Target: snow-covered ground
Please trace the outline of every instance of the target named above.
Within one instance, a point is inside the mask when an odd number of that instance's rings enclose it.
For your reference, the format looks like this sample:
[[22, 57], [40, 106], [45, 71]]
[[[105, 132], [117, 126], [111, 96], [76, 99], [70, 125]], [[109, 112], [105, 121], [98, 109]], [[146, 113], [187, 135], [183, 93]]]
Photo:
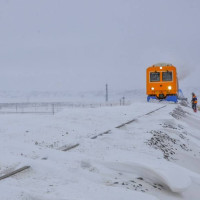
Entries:
[[[171, 103], [147, 103], [142, 100], [126, 106], [119, 106], [88, 108], [72, 108], [68, 107], [54, 114], [0, 114], [0, 176], [24, 166], [30, 166], [30, 168], [10, 177], [0, 180], [0, 200], [104, 200], [181, 200], [200, 200], [200, 113], [193, 113], [191, 108]], [[61, 151], [66, 147], [77, 144], [77, 146], [68, 151]], [[117, 128], [116, 127], [130, 121], [132, 122]]]

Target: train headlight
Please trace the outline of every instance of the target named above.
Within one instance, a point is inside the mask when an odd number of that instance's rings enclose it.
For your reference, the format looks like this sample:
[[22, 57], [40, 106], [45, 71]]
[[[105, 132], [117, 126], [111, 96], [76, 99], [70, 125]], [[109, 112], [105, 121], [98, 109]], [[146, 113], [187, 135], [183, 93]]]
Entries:
[[151, 90], [154, 90], [154, 87], [152, 87]]
[[162, 69], [162, 67], [159, 68]]
[[171, 90], [173, 88], [170, 86], [168, 86], [168, 90]]

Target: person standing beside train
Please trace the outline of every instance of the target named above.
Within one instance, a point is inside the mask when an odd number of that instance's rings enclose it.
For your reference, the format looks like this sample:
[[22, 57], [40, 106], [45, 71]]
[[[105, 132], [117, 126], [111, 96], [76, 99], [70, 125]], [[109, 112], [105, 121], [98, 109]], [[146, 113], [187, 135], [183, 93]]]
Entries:
[[193, 112], [197, 112], [197, 98], [194, 92], [192, 94], [192, 99], [191, 101], [192, 105], [192, 109], [195, 111]]

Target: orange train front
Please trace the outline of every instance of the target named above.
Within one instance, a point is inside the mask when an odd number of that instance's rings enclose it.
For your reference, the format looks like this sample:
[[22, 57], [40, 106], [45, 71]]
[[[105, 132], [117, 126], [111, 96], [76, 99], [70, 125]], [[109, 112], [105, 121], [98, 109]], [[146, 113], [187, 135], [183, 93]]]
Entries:
[[171, 64], [163, 63], [159, 63], [147, 68], [146, 73], [146, 92], [148, 96], [146, 101], [150, 101], [152, 99], [156, 99], [170, 101], [177, 102], [178, 100], [178, 92], [179, 90], [178, 85], [178, 81], [176, 67]]

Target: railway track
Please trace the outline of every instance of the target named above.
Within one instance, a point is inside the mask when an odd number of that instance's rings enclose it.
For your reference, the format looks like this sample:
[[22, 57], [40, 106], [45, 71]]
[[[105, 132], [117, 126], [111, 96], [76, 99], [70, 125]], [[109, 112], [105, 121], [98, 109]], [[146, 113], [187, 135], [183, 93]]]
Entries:
[[81, 144], [77, 143], [73, 145], [66, 145], [62, 147], [59, 149], [58, 150], [64, 151], [68, 151], [79, 146]]
[[140, 118], [145, 116], [148, 115], [149, 115], [165, 107], [167, 107], [165, 106], [167, 105], [163, 106], [154, 110], [147, 113], [143, 115], [141, 115], [136, 118], [122, 124], [114, 128], [120, 128], [133, 122], [134, 122]]
[[[168, 105], [163, 105], [165, 106], [160, 107], [145, 114], [138, 116], [138, 117], [128, 121], [119, 125], [114, 128], [117, 128], [118, 129], [123, 127], [134, 122], [138, 120], [138, 119], [151, 114], [167, 106]], [[112, 130], [108, 130], [104, 132], [91, 137], [91, 139], [96, 139], [97, 137], [105, 135], [105, 134], [109, 134], [111, 131]]]
[[0, 180], [2, 180], [12, 176], [27, 169], [31, 167], [29, 166], [26, 166], [22, 167], [16, 170], [14, 170], [2, 176], [0, 176]]
[[[138, 119], [151, 114], [154, 113], [159, 110], [165, 107], [166, 107], [166, 105], [151, 111], [145, 114], [138, 116], [138, 117], [121, 124], [115, 127], [116, 128], [118, 129], [123, 127], [134, 122], [138, 120]], [[30, 166], [25, 166], [23, 167], [22, 167], [16, 170], [14, 170], [8, 173], [1, 176], [0, 175], [0, 180], [2, 180], [8, 178], [25, 170], [30, 168]], [[60, 150], [65, 152], [75, 148], [81, 145], [78, 143], [75, 144], [71, 145], [66, 145], [64, 146], [57, 150]], [[101, 136], [111, 133], [112, 130], [108, 130], [106, 131], [101, 133], [93, 136], [89, 138], [91, 139], [95, 139], [99, 137], [100, 136]]]
[[[160, 107], [149, 112], [145, 114], [138, 116], [138, 117], [128, 121], [119, 125], [114, 128], [117, 128], [118, 129], [123, 127], [136, 121], [140, 118], [151, 114], [167, 106], [165, 105], [161, 107]], [[72, 149], [73, 149], [81, 145], [82, 144], [76, 143], [75, 144], [65, 145], [57, 149], [58, 150], [65, 151], [63, 152], [70, 151]], [[110, 129], [108, 130], [103, 132], [96, 135], [94, 135], [91, 137], [89, 138], [91, 139], [95, 139], [101, 136], [108, 134], [110, 134], [112, 130]]]

